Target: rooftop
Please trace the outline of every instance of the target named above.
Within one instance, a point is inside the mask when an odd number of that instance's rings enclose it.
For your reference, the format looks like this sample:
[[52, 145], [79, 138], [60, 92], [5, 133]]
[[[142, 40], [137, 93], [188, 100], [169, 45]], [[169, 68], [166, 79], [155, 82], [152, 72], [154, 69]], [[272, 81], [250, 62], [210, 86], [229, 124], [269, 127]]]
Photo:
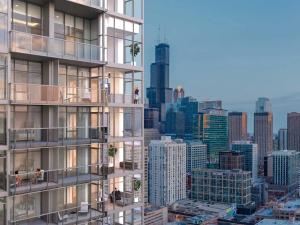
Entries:
[[294, 150], [282, 150], [278, 151], [273, 151], [272, 154], [274, 156], [282, 156], [280, 155], [285, 156], [291, 156], [296, 154], [300, 154], [296, 151]]
[[256, 224], [259, 225], [272, 225], [270, 224], [275, 225], [300, 225], [300, 222], [296, 221], [281, 220], [273, 219], [265, 219]]

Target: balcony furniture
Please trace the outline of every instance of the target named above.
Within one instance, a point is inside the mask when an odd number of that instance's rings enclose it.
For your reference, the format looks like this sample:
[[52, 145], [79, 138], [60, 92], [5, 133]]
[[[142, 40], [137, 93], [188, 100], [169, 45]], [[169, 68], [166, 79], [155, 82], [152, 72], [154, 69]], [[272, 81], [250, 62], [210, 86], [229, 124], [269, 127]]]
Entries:
[[120, 162], [120, 168], [128, 170], [137, 170], [138, 168], [138, 164], [131, 161], [123, 161], [125, 162]]
[[133, 203], [133, 193], [129, 192], [121, 192], [121, 198], [120, 200], [116, 200], [116, 205], [124, 207], [122, 206], [125, 206], [129, 205]]
[[45, 171], [44, 170], [40, 170], [40, 171], [37, 177], [37, 182], [43, 182], [44, 181], [44, 177]]
[[66, 214], [65, 214], [62, 216], [60, 212], [56, 213], [58, 214], [58, 222], [63, 222], [65, 221], [70, 217]]
[[101, 176], [102, 174], [103, 176], [108, 175], [114, 173], [114, 167], [109, 167], [108, 165], [105, 165], [101, 166], [101, 167], [99, 172]]
[[89, 211], [89, 207], [88, 202], [81, 202], [80, 207], [80, 211], [79, 209], [78, 213], [83, 214], [87, 214]]

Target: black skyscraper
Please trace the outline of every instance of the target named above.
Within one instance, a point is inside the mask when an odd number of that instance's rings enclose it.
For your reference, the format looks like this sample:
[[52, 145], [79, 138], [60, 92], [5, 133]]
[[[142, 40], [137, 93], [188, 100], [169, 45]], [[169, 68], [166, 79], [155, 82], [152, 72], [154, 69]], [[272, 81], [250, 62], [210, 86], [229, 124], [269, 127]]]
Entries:
[[160, 43], [162, 44], [157, 45], [155, 51], [155, 63], [151, 63], [151, 71], [150, 86], [147, 90], [147, 96], [149, 100], [149, 107], [152, 108], [159, 108], [161, 113], [161, 105], [165, 103], [171, 103], [172, 99], [172, 88], [169, 88], [169, 45], [164, 43]]

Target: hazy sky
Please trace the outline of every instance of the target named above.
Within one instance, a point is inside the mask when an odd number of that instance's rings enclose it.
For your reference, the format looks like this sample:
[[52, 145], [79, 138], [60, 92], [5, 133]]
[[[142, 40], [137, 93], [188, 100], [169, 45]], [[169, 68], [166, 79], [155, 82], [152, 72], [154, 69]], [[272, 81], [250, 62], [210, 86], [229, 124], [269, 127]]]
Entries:
[[154, 61], [154, 47], [157, 43], [159, 35], [158, 28], [161, 27], [161, 41], [165, 35], [171, 47], [170, 78], [171, 86], [174, 87], [179, 84], [184, 86], [187, 95], [196, 97], [200, 100], [209, 99], [221, 99], [225, 108], [229, 110], [242, 110], [248, 112], [249, 122], [249, 131], [252, 132], [254, 104], [257, 97], [262, 96], [271, 98], [274, 115], [274, 133], [278, 128], [286, 127], [286, 113], [292, 111], [300, 111], [300, 0], [295, 0], [151, 0], [145, 0], [145, 71], [146, 88], [149, 84], [149, 64]]

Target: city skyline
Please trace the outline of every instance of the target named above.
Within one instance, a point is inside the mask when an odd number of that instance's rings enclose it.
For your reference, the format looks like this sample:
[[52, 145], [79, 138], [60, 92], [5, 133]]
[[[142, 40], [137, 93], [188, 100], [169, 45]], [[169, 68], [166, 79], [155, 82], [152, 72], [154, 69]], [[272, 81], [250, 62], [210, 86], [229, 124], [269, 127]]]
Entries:
[[[300, 111], [300, 107], [295, 104], [300, 98], [300, 92], [298, 91], [296, 74], [300, 71], [300, 67], [296, 63], [296, 59], [300, 58], [298, 41], [300, 34], [294, 27], [298, 17], [297, 12], [300, 7], [300, 3], [296, 1], [289, 1], [288, 4], [282, 0], [274, 1], [270, 5], [268, 1], [245, 1], [241, 2], [234, 0], [224, 2], [216, 1], [191, 1], [192, 5], [184, 2], [167, 0], [163, 2], [156, 0], [145, 2], [145, 20], [149, 23], [145, 28], [145, 87], [149, 87], [150, 65], [154, 60], [154, 46], [158, 43], [160, 26], [160, 41], [165, 42], [165, 36], [170, 46], [170, 86], [174, 88], [181, 84], [186, 91], [186, 96], [196, 97], [199, 101], [221, 99], [224, 103], [224, 108], [230, 111], [244, 111], [248, 113], [248, 124], [249, 132], [253, 134], [253, 114], [255, 110], [255, 102], [258, 97], [269, 97], [273, 106], [274, 120], [274, 134], [281, 128], [286, 128], [287, 112]], [[183, 10], [190, 12], [182, 17], [176, 16]], [[182, 27], [179, 33], [177, 27]], [[186, 20], [190, 22], [186, 26]]]

